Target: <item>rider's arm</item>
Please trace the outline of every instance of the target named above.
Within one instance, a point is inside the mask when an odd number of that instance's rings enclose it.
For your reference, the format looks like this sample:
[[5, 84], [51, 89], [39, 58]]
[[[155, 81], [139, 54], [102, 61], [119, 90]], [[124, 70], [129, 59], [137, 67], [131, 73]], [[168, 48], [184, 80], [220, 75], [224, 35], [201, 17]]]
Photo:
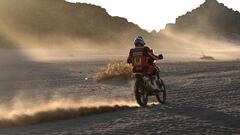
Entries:
[[159, 56], [156, 55], [152, 52], [154, 51], [149, 48], [147, 48], [147, 52], [148, 56], [149, 56], [154, 60], [159, 60], [160, 59]]
[[129, 53], [128, 60], [127, 58], [127, 63], [131, 64], [132, 62], [132, 48]]

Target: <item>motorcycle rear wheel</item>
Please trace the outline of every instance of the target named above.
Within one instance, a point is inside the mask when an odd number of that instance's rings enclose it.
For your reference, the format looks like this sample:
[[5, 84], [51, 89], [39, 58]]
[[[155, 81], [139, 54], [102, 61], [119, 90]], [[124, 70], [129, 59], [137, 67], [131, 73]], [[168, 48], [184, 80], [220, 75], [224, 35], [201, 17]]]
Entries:
[[143, 81], [141, 79], [137, 79], [135, 83], [134, 92], [135, 94], [135, 98], [137, 102], [140, 106], [146, 106], [148, 102], [148, 97], [147, 93], [143, 84]]

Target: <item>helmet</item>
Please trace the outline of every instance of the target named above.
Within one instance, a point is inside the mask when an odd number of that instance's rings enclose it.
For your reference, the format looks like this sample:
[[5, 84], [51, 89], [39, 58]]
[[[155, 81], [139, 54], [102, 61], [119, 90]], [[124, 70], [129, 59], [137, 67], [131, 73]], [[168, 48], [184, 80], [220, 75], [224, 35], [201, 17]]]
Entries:
[[134, 43], [136, 47], [140, 47], [145, 45], [145, 42], [142, 36], [137, 36], [134, 42]]

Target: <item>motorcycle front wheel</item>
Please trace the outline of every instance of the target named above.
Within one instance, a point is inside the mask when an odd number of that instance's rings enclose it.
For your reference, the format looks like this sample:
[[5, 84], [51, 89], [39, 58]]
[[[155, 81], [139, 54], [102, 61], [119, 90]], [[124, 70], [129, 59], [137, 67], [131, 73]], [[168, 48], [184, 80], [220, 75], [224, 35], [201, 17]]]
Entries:
[[148, 102], [148, 96], [144, 86], [143, 80], [139, 79], [137, 79], [135, 83], [134, 92], [135, 94], [135, 98], [137, 102], [140, 106], [146, 106]]
[[159, 79], [159, 85], [158, 83], [160, 90], [156, 96], [157, 99], [159, 103], [164, 104], [166, 101], [166, 88], [164, 83], [162, 79]]

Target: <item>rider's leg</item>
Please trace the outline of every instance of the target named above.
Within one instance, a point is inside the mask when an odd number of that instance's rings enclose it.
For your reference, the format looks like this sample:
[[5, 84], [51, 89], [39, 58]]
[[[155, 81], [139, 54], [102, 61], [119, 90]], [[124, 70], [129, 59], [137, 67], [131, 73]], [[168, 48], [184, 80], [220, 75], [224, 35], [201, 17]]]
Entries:
[[[149, 81], [149, 85], [150, 85], [152, 89], [157, 90], [158, 88], [158, 86], [155, 80], [156, 80], [155, 69], [153, 65], [149, 66], [148, 66], [147, 70], [147, 74], [148, 74], [150, 78]], [[145, 80], [147, 80], [146, 78]]]
[[154, 63], [154, 68], [153, 77], [154, 75], [153, 81], [154, 87], [157, 89], [159, 89], [159, 83], [160, 75], [159, 77], [160, 68], [155, 64]]
[[154, 65], [154, 71], [156, 76], [157, 74], [158, 79], [160, 79], [159, 72], [160, 74], [160, 69], [155, 63]]
[[152, 69], [154, 69], [151, 74], [151, 81], [152, 83], [154, 91], [155, 90], [159, 89], [158, 84], [157, 82], [159, 77], [158, 72], [156, 72], [155, 68]]

